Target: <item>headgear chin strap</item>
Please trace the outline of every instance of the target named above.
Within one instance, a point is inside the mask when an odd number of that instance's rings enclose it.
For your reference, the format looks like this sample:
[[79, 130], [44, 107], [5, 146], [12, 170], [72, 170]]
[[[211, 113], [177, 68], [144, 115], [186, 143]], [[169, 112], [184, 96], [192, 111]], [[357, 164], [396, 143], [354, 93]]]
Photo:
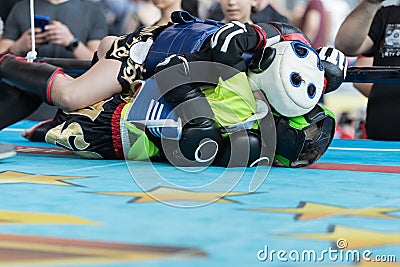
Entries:
[[305, 115], [291, 118], [285, 117], [279, 114], [274, 114], [277, 134], [277, 144], [275, 158], [277, 165], [283, 165], [287, 167], [297, 167], [306, 166], [312, 164], [322, 156], [328, 148], [333, 138], [335, 131], [335, 118], [333, 113], [327, 109], [318, 105]]

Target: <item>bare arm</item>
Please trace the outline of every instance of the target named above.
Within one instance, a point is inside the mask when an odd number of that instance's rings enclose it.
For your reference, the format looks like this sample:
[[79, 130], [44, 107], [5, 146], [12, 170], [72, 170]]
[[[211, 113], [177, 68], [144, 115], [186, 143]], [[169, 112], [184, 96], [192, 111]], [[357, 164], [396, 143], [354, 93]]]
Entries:
[[0, 42], [0, 53], [2, 53], [6, 51], [11, 47], [14, 42], [14, 41], [7, 39], [1, 39]]
[[[363, 95], [368, 98], [369, 95], [373, 85], [373, 83], [353, 83], [353, 86]], [[373, 65], [373, 58], [371, 57], [365, 57], [361, 56], [363, 57], [358, 57], [356, 62], [355, 66], [362, 66], [369, 67]]]
[[368, 51], [372, 48], [373, 44], [372, 40], [368, 35], [369, 30], [374, 17], [377, 11], [380, 9], [382, 0], [364, 0], [350, 13], [342, 24], [337, 34], [335, 41], [335, 47], [340, 50], [345, 54], [351, 56], [355, 56], [364, 53]]
[[316, 10], [310, 10], [308, 13], [303, 26], [302, 30], [311, 40], [311, 42], [314, 42], [317, 37], [320, 25], [321, 25], [321, 14]]

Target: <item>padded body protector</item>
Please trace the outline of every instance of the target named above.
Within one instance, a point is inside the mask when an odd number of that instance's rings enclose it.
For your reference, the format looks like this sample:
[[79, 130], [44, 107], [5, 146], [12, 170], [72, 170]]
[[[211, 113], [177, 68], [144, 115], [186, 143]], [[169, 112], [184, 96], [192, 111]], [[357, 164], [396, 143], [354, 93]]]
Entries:
[[[208, 20], [202, 21], [184, 12], [173, 12], [172, 19], [176, 24], [165, 29], [155, 40], [149, 52], [146, 62], [146, 70], [148, 74], [154, 73], [163, 99], [183, 124], [181, 136], [179, 141], [152, 135], [152, 131], [148, 131], [150, 134], [149, 138], [157, 145], [171, 163], [175, 165], [187, 166], [208, 165], [212, 164], [220, 166], [248, 166], [261, 156], [261, 138], [257, 131], [243, 131], [223, 136], [213, 119], [214, 115], [207, 100], [201, 91], [200, 87], [208, 83], [196, 82], [201, 80], [196, 69], [196, 64], [192, 65], [188, 62], [199, 61], [210, 61], [210, 48], [205, 46], [209, 45], [208, 38], [225, 24], [224, 23]], [[236, 146], [240, 143], [244, 143], [249, 152], [248, 157], [244, 158], [240, 155], [231, 154], [231, 147]], [[239, 72], [233, 69], [226, 72], [215, 71], [211, 84], [215, 85], [218, 81], [218, 75], [225, 79]], [[163, 71], [173, 66], [179, 69], [174, 72], [174, 81], [167, 75], [163, 74]], [[249, 61], [252, 54], [250, 53], [244, 55], [244, 61]], [[176, 86], [172, 85], [177, 79], [183, 83]], [[193, 78], [194, 71], [197, 77]], [[165, 87], [171, 91], [165, 91]], [[241, 160], [229, 160], [236, 158]]]
[[155, 40], [150, 50], [146, 59], [146, 71], [149, 76], [153, 76], [157, 65], [165, 59], [172, 55], [187, 54], [199, 51], [205, 43], [208, 38], [221, 27], [225, 24], [223, 23], [212, 20], [207, 20], [203, 21], [183, 11], [172, 12], [171, 19], [175, 24], [167, 28], [162, 32], [159, 35]]

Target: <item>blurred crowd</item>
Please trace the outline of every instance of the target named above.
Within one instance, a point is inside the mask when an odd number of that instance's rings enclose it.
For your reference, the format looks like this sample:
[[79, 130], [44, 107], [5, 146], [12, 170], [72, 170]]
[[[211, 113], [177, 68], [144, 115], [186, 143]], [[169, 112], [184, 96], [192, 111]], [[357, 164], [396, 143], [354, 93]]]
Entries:
[[[351, 0], [337, 0], [333, 1], [327, 0], [300, 0], [292, 1], [288, 0], [284, 1], [274, 0], [252, 0], [256, 3], [252, 18], [253, 23], [275, 21], [289, 23], [302, 29], [314, 42], [316, 47], [318, 45], [332, 44], [336, 33], [342, 21], [351, 10]], [[108, 28], [108, 34], [113, 35], [119, 35], [129, 33], [141, 26], [147, 26], [155, 24], [165, 17], [161, 14], [165, 11], [170, 12], [169, 6], [173, 5], [189, 12], [193, 15], [203, 19], [208, 19], [221, 20], [223, 16], [220, 5], [219, 0], [185, 0], [181, 1], [163, 0], [84, 0], [96, 3], [103, 11]], [[1, 31], [15, 3], [22, 1], [28, 2], [30, 0], [2, 0], [2, 7], [0, 11], [1, 22], [0, 27]], [[35, 0], [36, 9], [40, 9], [40, 2], [72, 2], [77, 0]]]

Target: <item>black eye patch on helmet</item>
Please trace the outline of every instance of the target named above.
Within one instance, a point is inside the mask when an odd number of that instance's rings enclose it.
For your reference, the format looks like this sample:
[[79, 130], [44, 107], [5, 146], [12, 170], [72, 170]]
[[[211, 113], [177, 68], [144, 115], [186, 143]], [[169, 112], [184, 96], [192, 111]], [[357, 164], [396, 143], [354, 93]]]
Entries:
[[328, 148], [333, 138], [335, 131], [335, 118], [332, 112], [325, 108], [318, 105], [305, 115], [290, 118], [282, 116], [277, 113], [274, 114], [277, 136], [277, 144], [275, 158], [277, 165], [282, 165], [288, 167], [300, 167], [312, 164], [322, 156]]

